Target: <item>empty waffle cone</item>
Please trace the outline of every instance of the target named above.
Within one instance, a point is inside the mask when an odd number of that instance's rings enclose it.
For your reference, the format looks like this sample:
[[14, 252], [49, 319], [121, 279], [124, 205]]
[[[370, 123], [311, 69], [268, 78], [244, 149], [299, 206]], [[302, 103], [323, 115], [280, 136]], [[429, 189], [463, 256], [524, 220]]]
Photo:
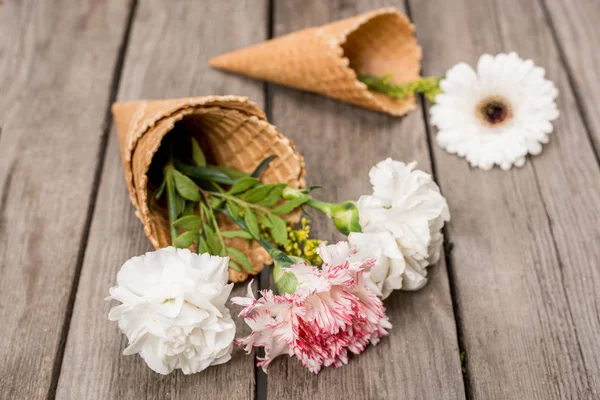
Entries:
[[414, 97], [403, 99], [393, 99], [385, 94], [369, 90], [365, 84], [357, 80], [357, 73], [383, 76], [391, 73], [393, 83], [400, 84], [419, 79], [421, 52], [414, 35], [414, 27], [406, 16], [394, 8], [384, 8], [322, 26], [305, 29], [246, 48], [210, 59], [211, 66], [228, 71], [324, 95], [363, 107], [397, 116], [416, 109]]
[[[156, 188], [156, 183], [149, 180], [148, 174], [154, 156], [160, 147], [162, 139], [177, 125], [177, 134], [193, 135], [202, 146], [207, 156], [214, 164], [229, 166], [245, 172], [251, 172], [267, 156], [274, 155], [278, 157], [270, 163], [261, 176], [261, 180], [266, 183], [286, 183], [293, 187], [304, 187], [304, 161], [290, 140], [284, 137], [276, 128], [267, 121], [264, 112], [254, 103], [244, 97], [230, 96], [209, 96], [192, 98], [115, 103], [112, 108], [130, 199], [136, 210], [136, 214], [144, 224], [144, 232], [156, 249], [168, 246], [172, 243], [166, 210], [151, 209], [148, 205], [149, 193]], [[227, 245], [245, 252], [257, 273], [271, 260], [267, 252], [255, 242], [250, 248], [246, 240], [226, 239]], [[229, 270], [229, 279], [234, 282], [247, 280], [248, 273]], [[235, 228], [222, 219], [220, 223], [228, 230]]]

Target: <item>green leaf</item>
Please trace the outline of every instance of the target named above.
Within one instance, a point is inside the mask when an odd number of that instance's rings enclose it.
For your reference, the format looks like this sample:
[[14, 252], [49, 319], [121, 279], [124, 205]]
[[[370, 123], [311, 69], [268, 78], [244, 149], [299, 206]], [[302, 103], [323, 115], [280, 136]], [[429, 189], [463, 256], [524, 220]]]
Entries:
[[189, 177], [208, 181], [212, 181], [229, 185], [233, 185], [235, 181], [225, 173], [217, 169], [209, 167], [205, 167], [189, 165], [180, 162], [176, 160], [175, 165], [178, 171]]
[[195, 138], [191, 137], [192, 153], [192, 158], [194, 162], [197, 166], [202, 166], [200, 167], [206, 166], [206, 159], [204, 154], [199, 144]]
[[149, 208], [150, 213], [152, 213], [154, 212], [153, 207], [154, 209], [153, 203], [154, 205], [154, 199], [151, 195], [148, 199], [147, 204]]
[[272, 228], [273, 226], [272, 222], [264, 215], [259, 213], [257, 214], [259, 222], [264, 225], [268, 228]]
[[249, 177], [245, 177], [236, 181], [234, 185], [231, 188], [228, 193], [233, 195], [244, 192], [245, 191], [249, 189], [258, 183], [259, 183], [258, 179]]
[[226, 207], [229, 213], [235, 218], [239, 215], [239, 209], [235, 202], [231, 201], [227, 201], [226, 203]]
[[154, 197], [158, 200], [162, 195], [166, 186], [166, 179], [164, 179], [154, 193]]
[[175, 240], [173, 244], [175, 247], [180, 248], [186, 248], [190, 247], [193, 243], [198, 241], [199, 235], [200, 234], [196, 231], [188, 231], [178, 236]]
[[221, 231], [221, 235], [226, 238], [240, 238], [252, 240], [253, 236], [249, 233], [245, 231], [241, 230], [238, 230], [234, 231]]
[[274, 189], [270, 191], [266, 197], [262, 200], [261, 200], [259, 204], [266, 207], [270, 207], [275, 205], [275, 204], [281, 200], [283, 190], [279, 185], [274, 188]]
[[198, 230], [203, 224], [203, 220], [199, 216], [193, 215], [188, 215], [180, 218], [176, 220], [173, 224], [176, 228], [184, 229], [189, 231], [194, 230]]
[[185, 201], [179, 194], [175, 193], [175, 201], [176, 215], [177, 217], [181, 215], [183, 212], [185, 208]]
[[220, 197], [213, 197], [211, 201], [210, 206], [213, 210], [217, 210], [217, 209], [221, 208], [222, 204], [224, 203], [225, 199]]
[[183, 216], [194, 215], [196, 215], [196, 207], [197, 203], [195, 202], [187, 201], [185, 205], [184, 209], [182, 213]]
[[275, 242], [284, 246], [288, 246], [287, 224], [285, 220], [273, 214], [269, 214], [269, 218], [273, 226], [270, 231], [271, 231], [271, 235], [275, 241]]
[[279, 214], [288, 214], [298, 207], [310, 200], [310, 196], [305, 196], [307, 197], [302, 197], [290, 200], [280, 205], [274, 209], [273, 210], [274, 213]]
[[231, 167], [227, 166], [215, 166], [211, 165], [207, 167], [213, 169], [223, 172], [231, 178], [235, 180], [245, 177], [249, 177], [250, 175], [249, 174]]
[[226, 251], [230, 257], [235, 259], [240, 265], [250, 273], [254, 273], [256, 271], [254, 271], [250, 262], [245, 254], [240, 251], [236, 249], [231, 247], [227, 247]]
[[241, 195], [240, 198], [245, 201], [252, 203], [257, 203], [264, 199], [275, 186], [271, 184], [265, 184], [256, 187]]
[[199, 244], [199, 248], [198, 250], [199, 254], [208, 253], [210, 253], [210, 251], [207, 243], [204, 237], [202, 236], [200, 236]]
[[277, 158], [277, 155], [271, 155], [263, 160], [256, 168], [252, 173], [251, 176], [257, 178], [258, 178], [270, 163], [272, 161], [276, 158]]
[[250, 233], [251, 233], [253, 237], [257, 239], [260, 238], [260, 232], [258, 224], [257, 219], [253, 211], [247, 206], [246, 206], [244, 210], [244, 220]]
[[207, 243], [211, 254], [216, 255], [220, 255], [222, 252], [222, 247], [218, 237], [214, 229], [211, 225], [207, 224], [204, 228]]
[[242, 272], [242, 268], [236, 262], [231, 259], [229, 261], [229, 268], [237, 272]]
[[184, 198], [198, 203], [201, 199], [200, 193], [195, 183], [189, 178], [177, 170], [173, 170], [173, 176], [175, 181], [175, 185], [178, 193]]

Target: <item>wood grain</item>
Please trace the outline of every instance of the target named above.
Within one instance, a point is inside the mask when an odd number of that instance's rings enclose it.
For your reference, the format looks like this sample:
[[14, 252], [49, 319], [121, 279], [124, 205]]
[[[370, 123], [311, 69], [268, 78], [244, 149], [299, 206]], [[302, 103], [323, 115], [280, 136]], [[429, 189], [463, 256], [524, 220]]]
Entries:
[[[58, 388], [57, 398], [113, 399], [130, 399], [201, 398], [234, 400], [252, 398], [254, 394], [254, 358], [243, 354], [242, 349], [236, 349], [232, 361], [224, 365], [209, 368], [202, 373], [186, 376], [179, 371], [167, 376], [161, 376], [151, 371], [138, 356], [122, 356], [127, 339], [119, 332], [117, 325], [107, 320], [108, 311], [113, 304], [104, 301], [108, 288], [114, 284], [117, 271], [125, 260], [151, 249], [128, 198], [119, 156], [115, 131], [110, 134], [109, 145], [89, 240]], [[155, 0], [139, 2], [136, 12], [118, 96], [120, 100], [147, 98], [163, 98], [215, 94], [231, 94], [246, 95], [261, 104], [263, 100], [263, 84], [232, 76], [227, 76], [208, 68], [208, 59], [218, 54], [262, 40], [266, 34], [266, 1], [206, 2], [200, 6], [194, 1], [169, 2]], [[238, 319], [239, 335], [248, 333], [242, 321]], [[236, 294], [245, 293], [245, 284], [234, 289]]]
[[[315, 376], [306, 370], [296, 359], [279, 358], [268, 369], [268, 399], [337, 399], [341, 398], [364, 399], [453, 399], [464, 398], [464, 393], [455, 323], [444, 262], [430, 268], [430, 282], [422, 291], [395, 293], [385, 302], [394, 327], [391, 334], [375, 347], [369, 346], [366, 351], [341, 369], [327, 368]], [[296, 144], [299, 150], [305, 157], [309, 184], [324, 185], [323, 197], [330, 202], [356, 198], [372, 190], [368, 181], [368, 171], [373, 164], [387, 157], [408, 161], [417, 160], [421, 169], [430, 170], [430, 165], [425, 130], [420, 110], [400, 119], [361, 109], [329, 99], [281, 87], [272, 86], [272, 119]], [[276, 36], [306, 27], [325, 23], [390, 4], [382, 1], [345, 2], [341, 3], [316, 1], [300, 2], [276, 1], [275, 6], [274, 24]], [[330, 222], [315, 215], [314, 233], [317, 237], [341, 239]], [[402, 9], [402, 3], [398, 1], [394, 4]]]
[[53, 393], [64, 344], [64, 324], [70, 312], [70, 294], [80, 261], [79, 256], [86, 235], [90, 198], [93, 194], [97, 167], [101, 161], [98, 156], [103, 143], [103, 129], [113, 73], [124, 31], [129, 8], [129, 1], [111, 0], [100, 2], [84, 0], [78, 1], [0, 1], [0, 307], [0, 398], [45, 398]]
[[436, 144], [434, 150], [439, 180], [451, 206], [453, 221], [448, 229], [454, 248], [451, 257], [453, 278], [467, 360], [469, 386], [472, 398], [491, 399], [519, 398], [536, 399], [574, 398], [583, 399], [598, 398], [600, 322], [598, 318], [597, 295], [600, 288], [600, 277], [598, 269], [600, 233], [598, 229], [600, 196], [600, 173], [568, 80], [543, 11], [537, 2], [482, 0], [458, 0], [451, 2], [439, 0], [434, 2], [411, 2], [413, 16], [424, 52], [424, 74], [440, 75], [460, 60], [473, 65], [482, 52], [514, 51], [544, 67], [561, 92], [557, 102], [562, 116], [555, 123], [555, 133], [541, 155], [530, 159], [523, 168], [505, 172], [496, 169], [489, 172], [470, 169], [465, 161], [446, 153]]
[[558, 40], [558, 46], [562, 53], [562, 60], [566, 65], [576, 93], [579, 107], [583, 114], [590, 134], [595, 142], [596, 154], [600, 159], [600, 111], [598, 107], [600, 100], [600, 91], [597, 86], [600, 81], [600, 38], [598, 34], [598, 25], [600, 21], [600, 5], [598, 1], [589, 0], [570, 2], [563, 2], [559, 0], [541, 0], [547, 13], [548, 21]]

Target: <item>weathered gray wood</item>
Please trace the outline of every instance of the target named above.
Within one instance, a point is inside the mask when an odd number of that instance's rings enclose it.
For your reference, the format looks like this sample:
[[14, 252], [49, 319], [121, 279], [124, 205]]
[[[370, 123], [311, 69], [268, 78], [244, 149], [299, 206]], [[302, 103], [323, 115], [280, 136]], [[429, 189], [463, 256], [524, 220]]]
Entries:
[[[444, 262], [430, 268], [430, 283], [420, 292], [394, 293], [386, 302], [389, 316], [394, 326], [391, 334], [375, 347], [371, 346], [341, 369], [327, 368], [315, 376], [306, 370], [297, 360], [283, 357], [273, 362], [268, 371], [268, 399], [398, 399], [451, 399], [464, 398], [464, 393], [455, 323]], [[327, 189], [322, 192], [327, 200], [355, 199], [371, 190], [368, 180], [368, 171], [373, 164], [387, 157], [407, 161], [418, 160], [421, 169], [430, 169], [425, 130], [420, 110], [404, 118], [394, 118], [358, 108], [329, 99], [281, 87], [272, 86], [273, 122], [296, 143], [299, 150], [305, 157], [309, 184], [322, 184]], [[338, 7], [335, 2], [314, 1], [300, 2], [279, 1], [275, 3], [275, 36], [306, 27], [326, 23], [391, 3], [382, 1], [345, 2]], [[316, 220], [313, 226], [316, 237], [340, 239], [331, 223], [315, 215]], [[402, 1], [395, 1], [395, 5], [402, 9]]]
[[557, 0], [544, 0], [551, 28], [555, 33], [559, 42], [559, 47], [562, 51], [563, 59], [567, 66], [574, 84], [576, 93], [591, 135], [596, 143], [597, 156], [600, 157], [600, 111], [598, 107], [600, 103], [600, 92], [598, 88], [600, 80], [600, 38], [598, 34], [598, 28], [600, 21], [600, 2], [592, 0], [583, 0], [568, 2]]
[[98, 156], [103, 140], [103, 126], [111, 90], [110, 85], [125, 27], [130, 3], [122, 0], [94, 1], [9, 1], [0, 1], [0, 298], [0, 398], [44, 398], [53, 392], [56, 381], [54, 374], [59, 366], [64, 344], [64, 323], [70, 311], [70, 295], [79, 260], [78, 255], [85, 236], [90, 200], [93, 192], [97, 167], [101, 161]]
[[529, 160], [523, 168], [508, 172], [472, 170], [464, 160], [446, 153], [434, 144], [434, 153], [440, 182], [454, 216], [448, 232], [455, 247], [451, 255], [453, 279], [467, 358], [468, 376], [472, 397], [483, 399], [525, 398], [530, 399], [576, 398], [581, 399], [599, 398], [599, 327], [597, 299], [600, 283], [598, 267], [600, 234], [598, 230], [600, 197], [600, 173], [547, 21], [538, 2], [525, 2], [517, 0], [458, 0], [451, 2], [440, 0], [433, 2], [411, 2], [412, 13], [424, 51], [424, 73], [440, 75], [457, 62], [465, 61], [473, 65], [482, 52], [514, 51], [544, 67], [561, 92], [558, 103], [562, 116], [555, 123], [555, 133], [541, 155]]
[[[122, 356], [127, 341], [115, 325], [107, 320], [107, 314], [112, 304], [104, 301], [108, 288], [114, 284], [117, 271], [123, 262], [130, 257], [150, 250], [150, 246], [129, 202], [119, 157], [116, 135], [113, 130], [110, 136], [107, 156], [78, 291], [58, 388], [58, 398], [107, 399], [158, 399], [169, 398], [244, 399], [252, 398], [254, 393], [254, 359], [236, 348], [233, 360], [224, 365], [210, 368], [201, 373], [189, 376], [177, 372], [165, 377], [152, 372], [138, 356]], [[118, 96], [120, 100], [147, 98], [163, 98], [215, 94], [233, 94], [246, 95], [261, 104], [263, 100], [263, 83], [226, 75], [208, 68], [208, 58], [262, 40], [266, 34], [266, 1], [206, 2], [185, 1], [169, 2], [155, 0], [139, 2], [136, 12]], [[242, 328], [239, 335], [248, 333], [241, 319], [237, 325]], [[245, 293], [245, 284], [236, 288], [236, 294]]]

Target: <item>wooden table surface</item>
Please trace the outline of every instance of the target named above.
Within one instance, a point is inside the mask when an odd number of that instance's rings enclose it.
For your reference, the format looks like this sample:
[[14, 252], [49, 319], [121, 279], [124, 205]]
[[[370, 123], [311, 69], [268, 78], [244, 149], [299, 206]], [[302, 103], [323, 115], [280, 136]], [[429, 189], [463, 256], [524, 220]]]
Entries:
[[[219, 399], [600, 399], [600, 87], [600, 3], [596, 0], [362, 0], [232, 0], [228, 1], [156, 0], [2, 0], [0, 8], [0, 399], [161, 399], [184, 398]], [[107, 317], [111, 303], [103, 300], [124, 260], [152, 249], [129, 202], [109, 107], [114, 100], [154, 99], [212, 94], [237, 94], [249, 97], [265, 108], [270, 120], [292, 139], [306, 159], [309, 183], [327, 186], [327, 201], [355, 198], [371, 189], [366, 176], [371, 165], [387, 156], [406, 161], [418, 160], [420, 168], [432, 172], [448, 200], [453, 218], [446, 230], [445, 258], [430, 270], [429, 285], [417, 292], [397, 292], [385, 301], [394, 327], [389, 336], [341, 369], [328, 368], [315, 377], [295, 359], [279, 357], [265, 376], [239, 348], [230, 362], [191, 376], [154, 374], [138, 356], [122, 356], [127, 339]], [[403, 118], [390, 117], [310, 94], [212, 70], [208, 58], [279, 35], [392, 4], [410, 14], [423, 52], [423, 75], [441, 75], [458, 61], [474, 64], [481, 54], [513, 50], [543, 66], [560, 91], [558, 105], [561, 113], [548, 146], [521, 169], [481, 171], [436, 146], [424, 107]], [[336, 235], [321, 218], [314, 223], [315, 233], [326, 238]], [[238, 320], [241, 335], [248, 331]]]

